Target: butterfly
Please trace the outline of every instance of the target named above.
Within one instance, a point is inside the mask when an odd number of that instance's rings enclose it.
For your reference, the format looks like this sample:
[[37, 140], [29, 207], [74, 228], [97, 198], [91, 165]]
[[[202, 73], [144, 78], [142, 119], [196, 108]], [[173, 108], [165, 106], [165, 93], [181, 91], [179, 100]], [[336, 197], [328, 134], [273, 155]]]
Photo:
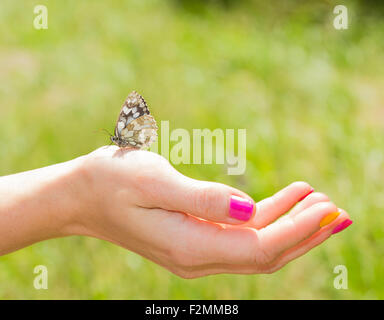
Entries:
[[134, 91], [129, 94], [122, 107], [114, 131], [114, 136], [111, 136], [111, 142], [120, 147], [148, 148], [157, 138], [157, 130], [158, 128], [155, 119], [151, 116], [146, 103], [142, 96]]

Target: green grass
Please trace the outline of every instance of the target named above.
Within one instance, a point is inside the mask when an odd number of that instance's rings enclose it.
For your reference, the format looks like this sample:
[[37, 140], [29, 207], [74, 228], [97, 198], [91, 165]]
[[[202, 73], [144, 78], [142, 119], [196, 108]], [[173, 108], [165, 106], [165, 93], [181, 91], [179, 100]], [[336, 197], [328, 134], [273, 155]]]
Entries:
[[[1, 0], [0, 6], [0, 176], [72, 159], [108, 143], [108, 137], [95, 132], [100, 128], [112, 130], [122, 101], [133, 88], [144, 95], [157, 120], [170, 120], [170, 128], [247, 128], [247, 170], [245, 176], [228, 176], [221, 165], [181, 165], [176, 168], [194, 178], [223, 182], [244, 190], [258, 201], [295, 180], [306, 180], [349, 212], [354, 221], [353, 226], [273, 275], [220, 275], [184, 281], [139, 256], [100, 240], [78, 237], [45, 241], [0, 258], [0, 299], [122, 298], [127, 299], [265, 299], [384, 298], [384, 215], [384, 41], [384, 24], [378, 9], [349, 0], [350, 25], [348, 30], [336, 31], [332, 25], [334, 1], [293, 1], [282, 4], [265, 1], [211, 1], [205, 5], [201, 2], [148, 0], [122, 1], [39, 1], [49, 9], [49, 30], [39, 30], [32, 28], [34, 1]], [[49, 272], [49, 289], [38, 291], [33, 288], [33, 267], [39, 264], [47, 265]], [[349, 290], [333, 289], [333, 268], [339, 264], [348, 266]]]

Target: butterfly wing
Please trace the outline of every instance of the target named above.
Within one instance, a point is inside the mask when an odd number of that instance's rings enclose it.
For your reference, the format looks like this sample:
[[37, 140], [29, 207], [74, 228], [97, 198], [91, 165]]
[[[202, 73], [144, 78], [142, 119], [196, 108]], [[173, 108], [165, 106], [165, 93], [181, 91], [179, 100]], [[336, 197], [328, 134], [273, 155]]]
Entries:
[[123, 105], [118, 118], [115, 130], [116, 143], [121, 147], [131, 146], [139, 148], [147, 148], [156, 140], [157, 134], [157, 127], [155, 119], [151, 116], [146, 103], [142, 96], [134, 91], [129, 94]]
[[122, 139], [126, 140], [130, 145], [141, 148], [147, 148], [156, 140], [157, 136], [157, 127], [155, 119], [150, 115], [145, 115], [136, 119], [129, 123], [125, 129], [123, 129], [121, 133]]

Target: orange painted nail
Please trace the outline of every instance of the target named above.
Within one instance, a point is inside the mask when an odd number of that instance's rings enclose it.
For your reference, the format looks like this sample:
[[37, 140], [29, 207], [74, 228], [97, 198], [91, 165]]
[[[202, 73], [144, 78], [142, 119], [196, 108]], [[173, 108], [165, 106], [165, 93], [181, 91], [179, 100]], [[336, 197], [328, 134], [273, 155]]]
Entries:
[[325, 216], [320, 222], [320, 227], [323, 227], [329, 224], [333, 221], [339, 216], [340, 212], [333, 212], [335, 213], [331, 213]]

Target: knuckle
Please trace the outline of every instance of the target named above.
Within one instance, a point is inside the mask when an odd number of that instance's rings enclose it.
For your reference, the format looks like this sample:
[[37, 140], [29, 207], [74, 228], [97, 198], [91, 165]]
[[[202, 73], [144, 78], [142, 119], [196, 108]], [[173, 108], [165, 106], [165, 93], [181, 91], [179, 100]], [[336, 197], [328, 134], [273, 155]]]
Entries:
[[156, 153], [148, 151], [142, 150], [136, 150], [130, 154], [132, 155], [131, 156], [135, 158], [136, 160], [140, 160], [145, 163], [156, 162], [163, 161], [167, 161], [164, 157]]
[[148, 152], [148, 162], [154, 164], [169, 166], [170, 164], [170, 163], [166, 158], [159, 154], [152, 152]]
[[215, 210], [215, 205], [220, 202], [221, 194], [216, 190], [218, 190], [216, 186], [209, 184], [199, 188], [195, 190], [194, 204], [195, 210], [203, 215], [208, 218], [213, 218], [213, 213]]
[[138, 151], [132, 164], [131, 171], [133, 175], [138, 179], [136, 179], [140, 184], [142, 186], [146, 186], [148, 184], [154, 183], [163, 180], [165, 174], [169, 174], [168, 170], [170, 166], [168, 160], [161, 156], [157, 154], [152, 152], [142, 151]]

